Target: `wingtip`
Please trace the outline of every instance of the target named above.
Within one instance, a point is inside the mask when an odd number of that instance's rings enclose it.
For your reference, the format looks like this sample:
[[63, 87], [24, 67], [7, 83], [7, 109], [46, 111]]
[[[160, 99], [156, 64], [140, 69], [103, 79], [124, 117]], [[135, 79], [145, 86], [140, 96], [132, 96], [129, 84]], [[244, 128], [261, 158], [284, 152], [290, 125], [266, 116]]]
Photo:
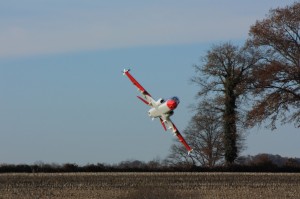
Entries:
[[188, 155], [190, 156], [191, 152], [192, 154], [193, 149], [192, 149], [188, 151]]
[[129, 69], [123, 69], [123, 75], [124, 75], [131, 70]]

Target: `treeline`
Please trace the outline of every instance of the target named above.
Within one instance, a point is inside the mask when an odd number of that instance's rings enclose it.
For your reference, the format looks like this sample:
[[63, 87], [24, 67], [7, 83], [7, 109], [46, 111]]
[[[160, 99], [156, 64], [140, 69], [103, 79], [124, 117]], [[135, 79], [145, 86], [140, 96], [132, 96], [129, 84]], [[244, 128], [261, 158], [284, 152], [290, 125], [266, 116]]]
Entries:
[[89, 164], [82, 166], [80, 166], [74, 163], [58, 164], [53, 163], [51, 164], [40, 163], [31, 165], [23, 164], [13, 165], [15, 164], [0, 164], [0, 173], [55, 173], [78, 172], [300, 172], [300, 163], [298, 159], [288, 158], [284, 163], [280, 165], [270, 159], [268, 155], [262, 154], [251, 158], [243, 157], [239, 158], [237, 162], [229, 166], [221, 165], [212, 167], [196, 166], [192, 164], [185, 164], [183, 163], [175, 165], [171, 165], [166, 162], [156, 161], [143, 162], [138, 160], [126, 161], [114, 165], [98, 163], [99, 164]]
[[[190, 81], [199, 87], [196, 96], [198, 100], [193, 107], [194, 114], [187, 127], [183, 132], [187, 142], [195, 150], [190, 155], [193, 159], [193, 164], [212, 167], [224, 162], [228, 166], [234, 163], [245, 148], [246, 131], [255, 126], [264, 125], [273, 130], [279, 125], [283, 125], [288, 123], [293, 124], [296, 128], [300, 128], [300, 13], [300, 1], [282, 8], [271, 9], [264, 19], [256, 21], [249, 29], [248, 37], [243, 45], [235, 45], [229, 41], [214, 45], [200, 58], [200, 63], [194, 65], [195, 71]], [[174, 162], [188, 162], [192, 161], [179, 141], [172, 145], [169, 157]]]

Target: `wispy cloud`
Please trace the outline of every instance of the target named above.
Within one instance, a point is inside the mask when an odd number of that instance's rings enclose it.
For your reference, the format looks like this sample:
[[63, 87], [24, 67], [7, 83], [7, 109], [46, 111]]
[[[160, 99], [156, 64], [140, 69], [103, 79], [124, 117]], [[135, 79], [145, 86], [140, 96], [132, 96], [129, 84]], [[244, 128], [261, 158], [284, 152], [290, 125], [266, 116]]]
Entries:
[[[98, 4], [85, 3], [85, 2], [73, 4], [61, 4], [43, 5], [33, 0], [30, 4], [25, 5], [24, 10], [19, 4], [18, 11], [23, 10], [25, 12], [12, 12], [16, 15], [8, 15], [0, 21], [0, 57], [18, 56], [88, 50], [95, 49], [105, 49], [152, 45], [179, 44], [220, 40], [230, 40], [246, 38], [249, 26], [266, 13], [266, 4], [264, 10], [258, 12], [255, 6], [252, 10], [248, 8], [248, 12], [240, 12], [248, 6], [238, 1], [215, 6], [213, 2], [209, 1], [188, 1], [180, 3], [171, 3], [174, 1], [154, 1], [154, 3], [136, 3], [139, 1], [131, 1], [137, 4], [132, 6], [125, 4], [114, 3]], [[12, 11], [17, 8], [11, 6]], [[255, 3], [259, 4], [259, 0]]]

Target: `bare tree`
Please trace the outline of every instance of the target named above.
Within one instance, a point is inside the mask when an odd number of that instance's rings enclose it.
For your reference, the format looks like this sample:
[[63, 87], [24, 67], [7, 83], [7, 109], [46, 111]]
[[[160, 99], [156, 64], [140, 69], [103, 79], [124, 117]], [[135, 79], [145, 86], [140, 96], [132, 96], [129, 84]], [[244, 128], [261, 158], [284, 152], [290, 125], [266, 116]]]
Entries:
[[[172, 145], [170, 149], [170, 153], [167, 157], [163, 162], [164, 165], [172, 166], [177, 167], [183, 166], [184, 167], [188, 167], [198, 164], [196, 163], [195, 163], [193, 159], [187, 154], [186, 149], [183, 148], [183, 146], [178, 144], [178, 140], [176, 140], [176, 143]], [[186, 139], [188, 142], [187, 136]], [[193, 147], [192, 144], [191, 147]]]
[[224, 156], [223, 134], [222, 123], [220, 114], [216, 111], [212, 111], [212, 107], [210, 103], [203, 101], [198, 108], [198, 112], [191, 120], [190, 124], [185, 131], [188, 136], [191, 143], [194, 148], [195, 152], [193, 155], [194, 159], [198, 160], [201, 165], [205, 166], [212, 167], [223, 162]]
[[168, 158], [170, 163], [176, 164], [184, 162], [185, 164], [192, 163], [195, 165], [199, 165], [208, 167], [212, 167], [223, 162], [224, 156], [224, 149], [222, 140], [223, 138], [221, 119], [220, 116], [210, 109], [211, 107], [209, 103], [204, 102], [199, 105], [198, 109], [197, 114], [193, 116], [188, 126], [183, 133], [186, 134], [186, 140], [189, 142], [193, 149], [193, 151], [189, 156], [179, 142], [174, 144], [171, 149], [171, 153]]
[[273, 130], [276, 126], [276, 121], [280, 120], [283, 123], [290, 122], [294, 122], [295, 126], [300, 127], [300, 3], [296, 2], [290, 6], [270, 10], [269, 14], [265, 19], [258, 21], [251, 27], [249, 35], [250, 35], [249, 44], [253, 45], [261, 51], [264, 59], [262, 61], [260, 67], [257, 67], [253, 74], [254, 86], [255, 87], [254, 94], [260, 98], [255, 105], [253, 109], [249, 114], [249, 124], [252, 126], [263, 121], [268, 118], [272, 120], [270, 126]]
[[252, 70], [260, 59], [260, 53], [246, 44], [242, 49], [229, 43], [225, 43], [217, 46], [212, 47], [212, 49], [208, 51], [206, 55], [203, 59], [203, 64], [199, 66], [195, 66], [195, 70], [197, 75], [193, 77], [192, 81], [201, 87], [201, 91], [197, 94], [201, 97], [210, 96], [215, 100], [213, 106], [221, 112], [222, 112], [223, 138], [226, 164], [232, 164], [238, 155], [238, 146], [237, 142], [239, 133], [237, 128], [237, 124], [240, 117], [237, 109], [240, 108], [242, 96], [246, 96], [248, 89]]

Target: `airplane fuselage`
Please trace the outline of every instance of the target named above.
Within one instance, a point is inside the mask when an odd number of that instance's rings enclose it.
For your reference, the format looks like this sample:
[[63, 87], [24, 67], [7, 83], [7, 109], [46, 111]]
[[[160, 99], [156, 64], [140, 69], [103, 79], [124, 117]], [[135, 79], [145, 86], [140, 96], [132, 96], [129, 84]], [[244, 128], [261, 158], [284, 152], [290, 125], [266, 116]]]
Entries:
[[179, 97], [173, 97], [165, 101], [164, 99], [160, 99], [156, 101], [156, 103], [148, 112], [149, 117], [154, 118], [161, 117], [165, 118], [166, 117], [170, 117], [173, 113], [173, 112], [177, 107], [180, 102], [178, 98]]

